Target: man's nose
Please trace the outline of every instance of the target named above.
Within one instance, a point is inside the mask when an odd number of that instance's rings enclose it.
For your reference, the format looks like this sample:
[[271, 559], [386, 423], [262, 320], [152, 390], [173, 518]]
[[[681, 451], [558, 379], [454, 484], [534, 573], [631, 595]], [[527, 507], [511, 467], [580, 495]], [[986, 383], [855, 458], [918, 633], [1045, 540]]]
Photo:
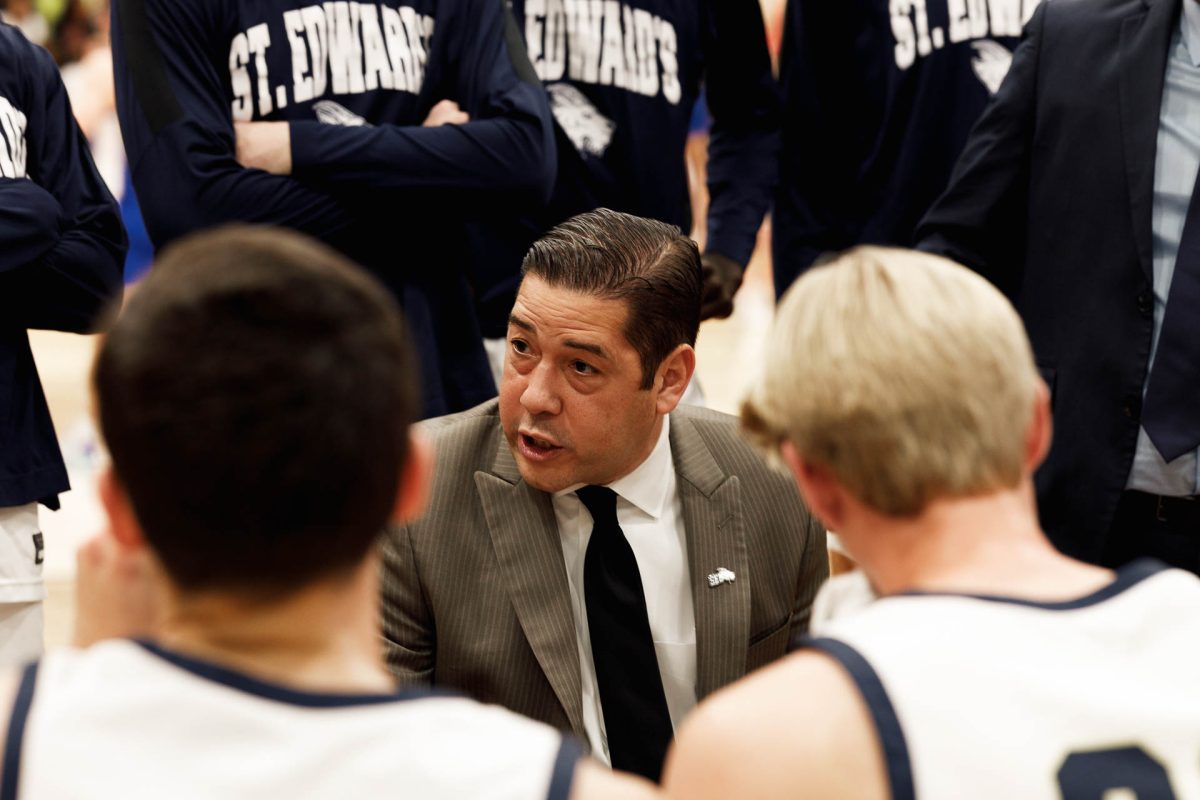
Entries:
[[554, 369], [547, 363], [543, 362], [534, 367], [527, 376], [527, 382], [520, 401], [523, 408], [530, 414], [535, 416], [544, 414], [553, 415], [560, 413], [562, 406], [561, 397], [557, 383], [557, 375]]

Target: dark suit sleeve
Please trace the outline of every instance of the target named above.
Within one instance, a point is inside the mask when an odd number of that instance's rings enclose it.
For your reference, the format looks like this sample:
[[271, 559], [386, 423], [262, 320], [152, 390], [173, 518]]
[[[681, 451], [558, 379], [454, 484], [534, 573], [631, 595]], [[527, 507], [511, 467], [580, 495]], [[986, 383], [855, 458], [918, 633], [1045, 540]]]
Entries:
[[826, 543], [826, 532], [824, 526], [812, 515], [808, 514], [804, 534], [804, 550], [797, 579], [794, 610], [790, 623], [791, 634], [790, 640], [795, 641], [797, 637], [806, 633], [809, 627], [813, 602], [820, 588], [829, 576], [829, 561]]
[[387, 532], [383, 546], [382, 591], [382, 622], [385, 656], [390, 670], [402, 685], [428, 685], [432, 684], [435, 661], [435, 631], [433, 618], [424, 596], [408, 529], [404, 527], [394, 527]]
[[127, 245], [117, 207], [92, 162], [86, 139], [76, 125], [62, 81], [48, 52], [31, 48], [38, 84], [32, 87], [28, 124], [29, 179], [0, 179], [0, 318], [19, 327], [83, 332], [91, 329], [102, 313], [121, 296], [123, 261]]
[[920, 249], [941, 254], [974, 269], [1011, 295], [1019, 284], [1027, 233], [1027, 204], [1036, 103], [1040, 45], [1047, 10], [1054, 4], [1041, 4], [1026, 27], [1023, 39], [1015, 52], [1012, 67], [1001, 88], [976, 125], [955, 168], [948, 188], [923, 220], [916, 233]]
[[131, 172], [148, 233], [157, 247], [194, 230], [232, 221], [279, 225], [303, 231], [335, 245], [351, 226], [351, 213], [332, 197], [294, 179], [240, 166], [236, 160], [231, 106], [225, 88], [225, 76], [218, 66], [228, 60], [228, 51], [221, 51], [217, 20], [226, 4], [223, 0], [116, 0], [113, 4], [113, 44], [118, 113]]
[[313, 121], [291, 122], [293, 170], [300, 179], [331, 185], [369, 186], [381, 189], [423, 189], [482, 192], [492, 196], [519, 193], [537, 201], [546, 199], [554, 177], [553, 129], [548, 103], [529, 63], [520, 36], [503, 0], [468, 0], [444, 23], [455, 26], [456, 34], [446, 47], [453, 61], [454, 86], [448, 88], [452, 100], [471, 116], [468, 124], [425, 127], [419, 125], [335, 126]]
[[706, 250], [726, 256], [741, 265], [748, 263], [776, 181], [780, 143], [779, 122], [779, 97], [772, 70], [759, 3], [742, 0], [709, 0], [705, 49], [705, 91], [712, 119], [707, 171], [710, 196]]

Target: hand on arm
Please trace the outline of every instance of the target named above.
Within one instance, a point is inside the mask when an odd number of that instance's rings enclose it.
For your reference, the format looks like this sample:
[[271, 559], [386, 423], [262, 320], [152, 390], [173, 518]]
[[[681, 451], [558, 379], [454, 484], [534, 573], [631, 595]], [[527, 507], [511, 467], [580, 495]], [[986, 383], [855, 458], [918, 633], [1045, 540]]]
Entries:
[[234, 122], [234, 129], [236, 144], [236, 159], [243, 167], [262, 170], [275, 175], [290, 175], [292, 167], [290, 131], [288, 122]]
[[443, 100], [434, 105], [423, 123], [423, 127], [438, 127], [444, 125], [461, 125], [470, 122], [470, 116], [460, 108], [458, 104], [451, 100]]
[[[236, 158], [240, 165], [249, 169], [257, 169], [276, 175], [290, 175], [292, 170], [290, 124], [282, 121], [261, 121], [257, 122], [235, 122]], [[460, 125], [470, 121], [470, 117], [453, 100], [443, 100], [433, 106], [422, 127], [438, 127], [444, 125]]]

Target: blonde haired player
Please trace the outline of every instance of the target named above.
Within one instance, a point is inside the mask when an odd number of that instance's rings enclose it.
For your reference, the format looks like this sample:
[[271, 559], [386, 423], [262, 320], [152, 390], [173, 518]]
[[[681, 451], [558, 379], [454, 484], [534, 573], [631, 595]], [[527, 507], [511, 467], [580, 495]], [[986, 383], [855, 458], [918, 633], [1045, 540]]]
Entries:
[[1200, 688], [1193, 673], [1200, 658], [1200, 579], [1151, 561], [1138, 561], [1115, 573], [1068, 559], [1054, 550], [1038, 526], [1031, 476], [1050, 446], [1050, 399], [1015, 311], [986, 281], [947, 260], [905, 251], [862, 247], [806, 274], [786, 296], [770, 341], [766, 371], [743, 406], [746, 428], [781, 454], [813, 511], [840, 536], [881, 599], [834, 619], [796, 654], [732, 686], [701, 706], [682, 729], [666, 771], [667, 794], [681, 798], [896, 798], [1007, 800], [1200, 797]]

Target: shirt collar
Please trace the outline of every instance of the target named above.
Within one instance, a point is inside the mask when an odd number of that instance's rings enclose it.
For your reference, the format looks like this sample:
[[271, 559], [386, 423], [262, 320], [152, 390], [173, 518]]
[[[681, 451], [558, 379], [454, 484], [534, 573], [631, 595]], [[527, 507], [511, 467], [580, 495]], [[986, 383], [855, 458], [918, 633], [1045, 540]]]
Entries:
[[1180, 29], [1183, 41], [1187, 49], [1190, 61], [1196, 67], [1200, 67], [1200, 0], [1183, 0], [1183, 11], [1181, 15]]
[[663, 514], [670, 484], [668, 478], [673, 469], [669, 440], [669, 416], [664, 415], [659, 438], [649, 456], [631, 473], [611, 483], [609, 487], [620, 496], [656, 520]]
[[[658, 438], [652, 451], [641, 464], [630, 473], [608, 485], [615, 493], [654, 519], [659, 519], [664, 512], [672, 484], [670, 478], [674, 469], [669, 440], [670, 415], [663, 415], [663, 422]], [[556, 498], [572, 494], [584, 484], [578, 484], [555, 493]]]

